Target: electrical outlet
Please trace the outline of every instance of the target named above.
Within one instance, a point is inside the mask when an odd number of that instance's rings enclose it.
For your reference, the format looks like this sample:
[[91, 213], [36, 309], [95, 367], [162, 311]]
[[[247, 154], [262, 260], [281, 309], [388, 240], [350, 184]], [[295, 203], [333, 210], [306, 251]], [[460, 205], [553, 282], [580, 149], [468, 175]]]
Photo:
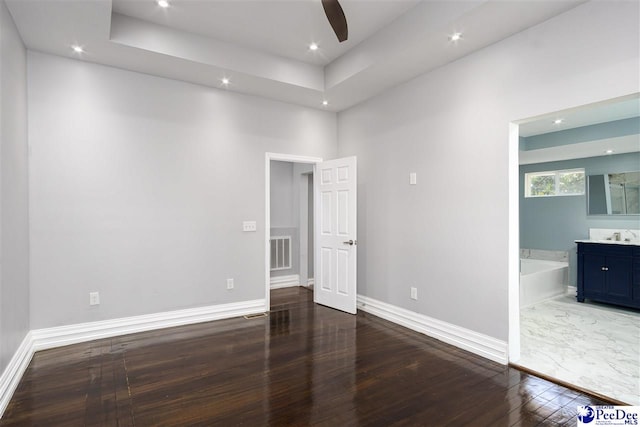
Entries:
[[99, 292], [90, 292], [89, 295], [89, 304], [92, 305], [99, 305], [100, 303], [100, 301]]
[[410, 295], [411, 299], [416, 300], [418, 299], [417, 292], [417, 288], [415, 287], [411, 287], [410, 290]]
[[412, 185], [416, 185], [417, 183], [417, 175], [414, 171], [413, 173], [410, 173], [410, 180], [409, 184]]
[[228, 280], [227, 278], [227, 290], [230, 290], [234, 288], [234, 280], [233, 278], [229, 278]]

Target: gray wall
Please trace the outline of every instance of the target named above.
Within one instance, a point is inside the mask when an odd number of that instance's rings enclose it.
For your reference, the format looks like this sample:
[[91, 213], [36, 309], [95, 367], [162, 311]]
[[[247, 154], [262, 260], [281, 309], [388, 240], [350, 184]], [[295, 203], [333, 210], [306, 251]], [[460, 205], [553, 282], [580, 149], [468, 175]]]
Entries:
[[271, 181], [270, 197], [271, 211], [271, 228], [296, 227], [298, 220], [297, 211], [294, 207], [294, 198], [293, 163], [289, 162], [275, 161], [271, 161], [271, 173], [270, 177]]
[[[336, 157], [336, 114], [171, 80], [29, 51], [29, 137], [32, 148], [31, 163], [31, 323], [32, 329], [264, 298], [264, 192], [265, 152], [287, 153], [328, 158]], [[242, 233], [243, 220], [257, 220], [257, 233]], [[88, 306], [88, 292], [100, 291], [101, 306]], [[235, 278], [235, 290], [226, 290], [226, 278]]]
[[576, 249], [575, 240], [589, 238], [589, 228], [640, 229], [640, 215], [610, 216], [587, 216], [587, 195], [576, 196], [524, 198], [524, 173], [541, 171], [585, 168], [585, 176], [600, 174], [640, 170], [640, 152], [616, 155], [525, 165], [520, 166], [520, 244], [522, 248], [564, 251], [570, 252], [570, 265], [569, 284], [576, 286]]
[[312, 170], [313, 166], [309, 164], [302, 164], [279, 161], [271, 161], [270, 202], [271, 236], [292, 236], [292, 269], [271, 271], [271, 276], [273, 277], [300, 274], [300, 181], [301, 175]]
[[308, 220], [309, 222], [307, 242], [308, 246], [308, 254], [307, 252], [308, 260], [308, 274], [309, 278], [314, 277], [314, 216], [314, 188], [313, 175], [311, 174], [308, 178], [308, 191], [307, 195], [308, 207]]
[[294, 202], [296, 198], [293, 174], [293, 163], [289, 162], [275, 161], [271, 161], [270, 176], [270, 204], [271, 236], [291, 236], [292, 268], [284, 270], [276, 270], [271, 272], [272, 277], [284, 276], [298, 274], [299, 270], [299, 240], [298, 217]]
[[[508, 216], [510, 205], [517, 209], [518, 199], [509, 199], [509, 122], [640, 91], [639, 80], [639, 38], [627, 36], [638, 32], [638, 2], [587, 2], [561, 15], [447, 65], [434, 70], [338, 114], [339, 156], [358, 155], [358, 293], [503, 340], [508, 339], [508, 273], [509, 239]], [[418, 302], [410, 299], [410, 286], [418, 287]], [[417, 185], [409, 186], [410, 172], [417, 172]]]
[[[30, 166], [31, 262], [30, 306], [25, 301], [29, 295], [24, 221], [28, 218], [25, 181], [24, 50], [2, 4], [1, 122], [2, 282], [0, 286], [0, 367], [4, 367], [26, 330], [264, 297], [263, 271], [264, 155], [266, 151], [324, 157], [357, 155], [359, 167], [359, 293], [501, 339], [507, 339], [507, 302], [508, 214], [510, 203], [508, 192], [508, 123], [517, 120], [640, 91], [638, 80], [638, 38], [638, 2], [589, 2], [510, 38], [419, 77], [339, 114], [337, 129], [335, 114], [39, 53], [29, 53], [29, 141], [33, 149]], [[242, 220], [257, 220], [258, 233], [241, 233]], [[100, 290], [102, 305], [88, 307], [88, 291]], [[409, 300], [409, 286], [418, 286], [419, 301]], [[226, 291], [225, 278], [236, 278], [236, 290]], [[418, 186], [408, 186], [408, 173], [417, 172]], [[7, 268], [9, 255], [18, 262]]]
[[29, 280], [28, 177], [26, 51], [4, 2], [0, 0], [0, 202], [0, 375], [4, 370], [29, 329]]

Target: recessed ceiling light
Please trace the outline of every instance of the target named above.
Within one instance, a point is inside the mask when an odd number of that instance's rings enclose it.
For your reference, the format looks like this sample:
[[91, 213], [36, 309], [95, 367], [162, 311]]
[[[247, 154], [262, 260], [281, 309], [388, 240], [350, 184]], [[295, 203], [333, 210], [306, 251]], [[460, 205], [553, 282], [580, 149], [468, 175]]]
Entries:
[[224, 85], [228, 85], [230, 82], [231, 81], [227, 78], [225, 77], [221, 79], [222, 84]]
[[76, 53], [80, 53], [84, 52], [83, 48], [81, 46], [77, 45], [73, 45], [72, 48]]
[[606, 154], [610, 154], [614, 153], [614, 150], [610, 149], [609, 149], [605, 151]]
[[327, 106], [328, 105], [328, 101], [327, 100], [323, 100], [322, 103], [323, 106]]
[[157, 0], [158, 7], [159, 6], [163, 8], [167, 8], [169, 7], [169, 3], [168, 0]]
[[564, 119], [560, 118], [555, 120], [554, 119], [553, 124], [559, 125], [557, 124], [560, 124], [564, 122]]
[[314, 51], [318, 50], [319, 46], [315, 43], [311, 43], [309, 46], [309, 48], [310, 50]]
[[462, 33], [456, 32], [457, 33], [453, 33], [450, 37], [450, 41], [459, 41], [462, 37]]

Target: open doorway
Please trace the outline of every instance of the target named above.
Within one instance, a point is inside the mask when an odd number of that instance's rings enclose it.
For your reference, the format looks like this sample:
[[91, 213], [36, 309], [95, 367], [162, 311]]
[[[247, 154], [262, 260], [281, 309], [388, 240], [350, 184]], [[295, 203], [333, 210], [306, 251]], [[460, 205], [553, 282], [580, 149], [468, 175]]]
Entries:
[[[299, 175], [310, 173], [307, 167], [294, 165], [303, 164], [313, 164], [313, 235], [312, 244], [314, 248], [313, 253], [314, 302], [320, 304], [353, 314], [357, 312], [357, 158], [353, 156], [321, 162], [323, 159], [270, 153], [266, 153], [265, 176], [265, 311], [270, 311], [271, 274], [273, 265], [278, 269], [287, 265], [293, 266], [293, 262], [300, 258], [292, 254], [293, 244], [300, 241], [296, 237], [288, 239], [284, 236], [280, 236], [283, 241], [272, 244], [271, 198], [272, 194], [271, 175], [272, 162], [276, 161], [293, 163], [295, 168], [300, 168], [295, 175], [295, 180], [299, 182]], [[291, 258], [290, 264], [281, 264], [279, 257], [286, 263]]]
[[314, 282], [314, 268], [313, 243], [314, 226], [313, 205], [314, 201], [313, 190], [313, 169], [315, 164], [322, 162], [321, 158], [299, 156], [284, 154], [267, 153], [265, 167], [265, 293], [265, 311], [270, 311], [270, 290], [274, 289], [295, 286], [312, 286]]
[[271, 160], [270, 184], [270, 192], [270, 289], [298, 286], [308, 287], [313, 281], [313, 174], [313, 164], [308, 164]]
[[[629, 233], [629, 244], [634, 244], [634, 236], [639, 234], [640, 218], [639, 214], [627, 215], [595, 214], [589, 207], [589, 184], [590, 178], [637, 171], [640, 161], [640, 102], [638, 94], [544, 115], [512, 124], [510, 181], [515, 187], [511, 188], [510, 227], [510, 362], [549, 378], [623, 403], [640, 404], [640, 378], [637, 366], [640, 332], [640, 314], [636, 309], [589, 300], [578, 302], [575, 289], [581, 283], [576, 240], [592, 241], [595, 231], [605, 230], [613, 235]], [[629, 266], [635, 261], [628, 259]]]

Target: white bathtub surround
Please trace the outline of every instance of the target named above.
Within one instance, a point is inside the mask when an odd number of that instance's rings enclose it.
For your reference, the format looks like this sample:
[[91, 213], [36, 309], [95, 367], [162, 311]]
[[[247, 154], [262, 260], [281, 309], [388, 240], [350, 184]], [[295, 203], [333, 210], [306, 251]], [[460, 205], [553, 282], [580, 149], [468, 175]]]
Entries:
[[[591, 228], [589, 231], [589, 240], [594, 241], [609, 241], [619, 243], [640, 244], [640, 230], [636, 229], [601, 229]], [[619, 233], [620, 237], [619, 241], [616, 240], [616, 233]], [[586, 241], [585, 239], [580, 241]]]
[[520, 260], [520, 307], [526, 307], [560, 295], [566, 294], [568, 281], [568, 271], [569, 263], [565, 261], [552, 261], [536, 259], [525, 259]]
[[632, 405], [640, 405], [640, 313], [634, 311], [587, 303], [577, 303], [574, 297], [564, 296], [545, 301], [521, 310], [521, 358], [517, 363], [527, 368]]
[[520, 259], [529, 259], [544, 260], [555, 261], [568, 262], [569, 258], [569, 253], [566, 251], [562, 251], [544, 250], [536, 249], [520, 248]]

